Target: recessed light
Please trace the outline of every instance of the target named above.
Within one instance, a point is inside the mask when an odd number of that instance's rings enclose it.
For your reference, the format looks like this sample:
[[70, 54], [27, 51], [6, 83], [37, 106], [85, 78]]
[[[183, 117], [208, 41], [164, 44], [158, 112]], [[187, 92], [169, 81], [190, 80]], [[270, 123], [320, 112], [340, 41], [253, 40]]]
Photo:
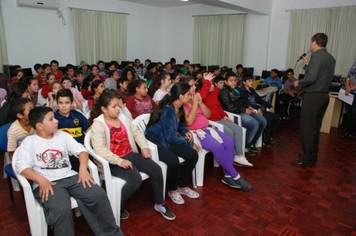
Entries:
[[188, 0], [182, 0], [180, 1], [186, 2], [190, 1]]

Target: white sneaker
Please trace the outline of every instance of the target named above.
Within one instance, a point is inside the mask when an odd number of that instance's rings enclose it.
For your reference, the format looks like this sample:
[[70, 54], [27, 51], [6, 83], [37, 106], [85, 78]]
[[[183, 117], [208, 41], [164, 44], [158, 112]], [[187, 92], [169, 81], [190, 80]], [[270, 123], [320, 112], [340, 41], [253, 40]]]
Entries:
[[240, 166], [249, 167], [253, 167], [253, 164], [247, 161], [249, 160], [245, 159], [247, 158], [243, 156], [239, 156], [235, 155], [234, 160], [234, 161], [236, 164], [236, 165]]

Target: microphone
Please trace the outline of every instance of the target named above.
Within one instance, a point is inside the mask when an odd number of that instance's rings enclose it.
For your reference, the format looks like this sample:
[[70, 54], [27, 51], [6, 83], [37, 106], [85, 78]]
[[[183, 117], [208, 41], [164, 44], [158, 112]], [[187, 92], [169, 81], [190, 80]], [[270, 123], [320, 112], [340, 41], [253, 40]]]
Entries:
[[300, 58], [296, 61], [298, 62], [311, 51], [307, 50], [299, 57]]

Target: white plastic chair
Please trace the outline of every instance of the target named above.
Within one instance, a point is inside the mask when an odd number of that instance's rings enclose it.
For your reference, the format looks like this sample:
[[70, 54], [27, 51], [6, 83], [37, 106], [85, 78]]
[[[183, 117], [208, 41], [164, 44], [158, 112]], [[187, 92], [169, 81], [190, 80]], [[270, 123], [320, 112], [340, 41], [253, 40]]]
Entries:
[[[125, 185], [126, 181], [120, 178], [112, 176], [111, 173], [108, 161], [94, 152], [90, 142], [91, 138], [91, 130], [89, 130], [85, 136], [84, 144], [89, 153], [100, 163], [102, 164], [104, 173], [103, 174], [105, 182], [107, 195], [111, 205], [114, 216], [116, 220], [116, 225], [120, 226], [121, 196], [121, 191], [123, 186]], [[151, 153], [151, 159], [160, 165], [162, 170], [163, 177], [164, 183], [164, 188], [166, 184], [166, 179], [167, 167], [159, 164], [158, 158], [158, 154], [156, 145], [152, 144], [153, 143], [148, 142], [148, 147]], [[147, 179], [150, 177], [146, 174], [140, 171], [142, 181]], [[163, 190], [163, 196], [165, 196], [165, 187]]]
[[[45, 218], [44, 214], [43, 209], [39, 203], [35, 198], [33, 194], [32, 187], [26, 178], [20, 174], [15, 171], [15, 165], [17, 158], [22, 158], [17, 155], [17, 151], [16, 150], [13, 156], [12, 165], [13, 169], [18, 181], [23, 189], [26, 206], [27, 212], [31, 233], [34, 236], [47, 236], [47, 231], [48, 227]], [[94, 163], [89, 160], [88, 164], [88, 168], [90, 173], [93, 177], [95, 182], [100, 185], [99, 177], [97, 167]], [[77, 208], [78, 205], [75, 199], [71, 197], [71, 205], [72, 209]]]
[[83, 106], [82, 110], [86, 117], [90, 112], [90, 108], [88, 104], [88, 100], [87, 100], [83, 103]]
[[[144, 114], [139, 116], [133, 121], [133, 124], [138, 127], [141, 131], [142, 132], [144, 133], [146, 129], [146, 127], [148, 123], [150, 118], [150, 114]], [[196, 173], [196, 167], [192, 172], [192, 183], [194, 188], [198, 187], [197, 186]], [[179, 162], [182, 163], [185, 161], [183, 158], [179, 157]], [[152, 142], [147, 141], [150, 143]], [[163, 162], [162, 163], [165, 165]]]
[[38, 92], [38, 100], [37, 105], [42, 106], [46, 105], [47, 103], [48, 105], [48, 99], [43, 97], [41, 93], [42, 91], [42, 87]]

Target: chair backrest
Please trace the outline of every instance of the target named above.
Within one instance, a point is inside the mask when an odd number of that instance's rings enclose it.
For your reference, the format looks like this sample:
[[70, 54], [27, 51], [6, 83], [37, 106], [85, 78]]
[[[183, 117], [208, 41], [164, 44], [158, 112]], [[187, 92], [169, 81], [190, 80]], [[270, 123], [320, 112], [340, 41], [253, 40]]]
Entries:
[[85, 115], [87, 115], [90, 111], [90, 107], [88, 105], [88, 100], [87, 100], [83, 103], [83, 107], [82, 110]]
[[12, 123], [8, 123], [10, 124], [6, 124], [0, 127], [0, 151], [5, 152], [7, 152], [7, 142], [8, 144], [7, 132], [10, 127]]
[[148, 123], [150, 118], [150, 114], [143, 114], [137, 117], [133, 120], [133, 124], [139, 128], [142, 133], [144, 133], [146, 129], [146, 127]]

